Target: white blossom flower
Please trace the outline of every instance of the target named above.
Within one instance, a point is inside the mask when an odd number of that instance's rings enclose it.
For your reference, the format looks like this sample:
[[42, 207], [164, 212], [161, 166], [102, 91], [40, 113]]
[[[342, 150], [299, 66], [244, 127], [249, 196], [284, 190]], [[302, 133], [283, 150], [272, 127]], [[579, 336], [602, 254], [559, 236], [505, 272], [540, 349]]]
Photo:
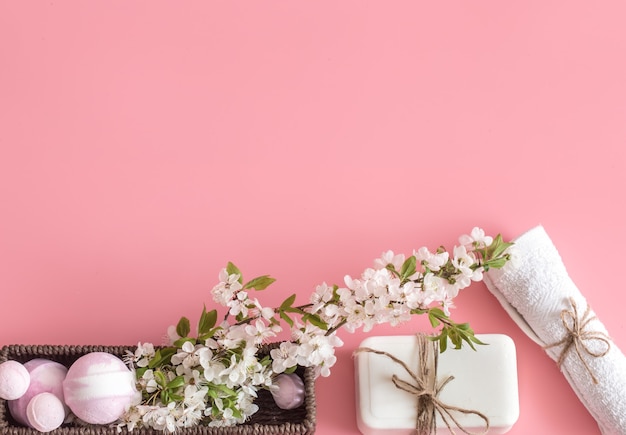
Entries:
[[268, 341], [268, 339], [276, 336], [277, 332], [280, 332], [280, 327], [275, 326], [268, 326], [265, 322], [258, 318], [254, 323], [245, 326], [245, 332], [253, 339], [255, 344], [260, 344], [264, 342]]
[[154, 371], [151, 369], [145, 371], [139, 380], [139, 384], [149, 393], [153, 393], [159, 389], [159, 387], [154, 377]]
[[287, 369], [296, 365], [299, 351], [297, 344], [290, 342], [281, 342], [277, 348], [270, 350], [270, 355], [272, 359], [272, 370], [276, 373], [282, 373]]
[[120, 418], [120, 422], [117, 426], [117, 432], [121, 433], [124, 427], [128, 432], [132, 432], [135, 428], [141, 425], [143, 415], [137, 406], [131, 406], [127, 412]]
[[229, 313], [232, 316], [236, 316], [240, 315], [246, 318], [251, 305], [253, 305], [248, 299], [248, 292], [241, 290], [234, 294], [234, 296], [231, 300], [226, 303], [226, 306], [230, 308]]
[[243, 285], [239, 282], [240, 274], [230, 274], [223, 268], [219, 275], [220, 282], [212, 289], [212, 293], [214, 301], [221, 305], [226, 306], [235, 296], [238, 291], [242, 289]]
[[274, 309], [270, 307], [263, 307], [258, 299], [254, 298], [255, 299], [248, 299], [248, 303], [250, 304], [248, 308], [248, 316], [252, 318], [258, 317], [262, 317], [264, 319], [268, 320], [272, 319], [275, 313]]
[[411, 315], [410, 308], [405, 304], [394, 304], [392, 308], [389, 311], [389, 315], [387, 319], [386, 319], [389, 324], [393, 327], [397, 326], [403, 323], [410, 321]]
[[203, 374], [203, 370], [201, 370], [201, 367], [197, 367], [181, 370], [179, 372], [179, 368], [184, 367], [181, 365], [177, 367], [176, 374], [183, 377], [185, 381], [185, 385], [192, 385], [199, 389], [208, 385], [207, 381]]
[[441, 302], [444, 300], [451, 300], [456, 297], [461, 289], [465, 288], [470, 285], [471, 281], [467, 276], [461, 275], [455, 275], [455, 283], [445, 282], [443, 283], [444, 289], [442, 300], [436, 302]]
[[424, 275], [422, 286], [422, 290], [420, 294], [422, 306], [427, 306], [434, 302], [441, 302], [446, 296], [446, 280], [431, 273], [429, 273]]
[[454, 297], [446, 297], [442, 302], [442, 308], [444, 312], [446, 315], [450, 315], [450, 308], [454, 307], [453, 298]]
[[462, 246], [455, 246], [453, 250], [454, 255], [451, 261], [455, 268], [459, 270], [463, 275], [467, 276], [471, 276], [473, 272], [470, 266], [474, 265], [475, 261], [474, 256], [470, 255], [465, 246], [461, 245]]
[[176, 326], [172, 325], [170, 325], [167, 330], [167, 334], [166, 338], [169, 345], [172, 345], [181, 338], [178, 334], [176, 328]]
[[221, 373], [223, 373], [226, 367], [220, 360], [215, 359], [211, 359], [202, 363], [204, 377], [208, 382], [216, 384], [223, 384]]
[[356, 301], [353, 300], [346, 303], [344, 310], [346, 315], [345, 318], [346, 322], [345, 326], [350, 332], [354, 332], [354, 331], [362, 326], [367, 318], [367, 314], [365, 310], [365, 307]]
[[218, 339], [218, 343], [222, 346], [227, 349], [234, 349], [238, 348], [241, 344], [247, 341], [250, 337], [247, 333], [244, 324], [238, 324], [227, 327], [229, 328], [225, 330], [224, 336]]
[[[461, 245], [453, 248], [454, 256], [452, 260], [453, 265], [459, 270], [461, 275], [468, 278], [472, 281], [480, 281], [482, 278], [482, 273], [483, 269], [479, 267], [474, 269], [472, 266], [476, 266], [476, 260], [473, 253], [467, 250], [465, 246]], [[463, 288], [469, 286], [471, 283], [466, 279]]]
[[176, 428], [176, 402], [170, 402], [166, 407], [158, 406], [154, 406], [149, 408], [142, 417], [143, 423], [147, 426], [154, 429], [162, 431], [174, 432]]
[[139, 342], [135, 351], [133, 352], [128, 351], [124, 359], [127, 364], [134, 364], [138, 367], [142, 368], [148, 366], [150, 360], [155, 356], [155, 352], [154, 345], [150, 343], [143, 343]]
[[385, 269], [388, 265], [392, 265], [396, 270], [400, 270], [405, 260], [405, 256], [402, 254], [395, 255], [393, 251], [389, 250], [382, 254], [380, 258], [374, 260], [374, 264], [376, 269]]
[[493, 242], [493, 238], [489, 236], [486, 236], [484, 230], [478, 227], [474, 227], [469, 235], [463, 235], [459, 237], [459, 243], [467, 248], [482, 248], [490, 246]]
[[180, 416], [176, 421], [176, 427], [189, 428], [194, 427], [200, 423], [204, 415], [204, 408], [200, 406], [188, 406], [184, 407]]
[[416, 284], [415, 282], [409, 281], [399, 288], [399, 294], [393, 299], [399, 304], [404, 305], [410, 310], [414, 309], [421, 308], [423, 304], [423, 299], [421, 293], [421, 287]]
[[237, 403], [238, 407], [245, 417], [250, 416], [257, 412], [259, 409], [258, 405], [253, 402], [252, 397], [244, 395], [240, 395]]
[[315, 291], [311, 295], [310, 301], [313, 306], [311, 312], [315, 313], [319, 311], [326, 304], [333, 299], [334, 290], [332, 286], [328, 286], [325, 282], [315, 287]]
[[189, 368], [198, 365], [199, 361], [199, 357], [196, 352], [196, 347], [189, 340], [183, 343], [180, 351], [171, 357], [171, 361], [173, 365], [183, 364], [185, 368]]
[[446, 251], [439, 253], [433, 253], [429, 251], [427, 247], [422, 247], [413, 253], [416, 259], [419, 264], [425, 264], [430, 271], [439, 271], [448, 261], [449, 257], [449, 253]]
[[342, 340], [334, 333], [330, 335], [321, 334], [312, 327], [310, 332], [302, 334], [300, 339], [301, 343], [298, 349], [298, 363], [303, 366], [314, 367], [318, 374], [325, 377], [330, 375], [330, 369], [335, 363], [337, 359], [335, 355], [335, 348], [343, 345]]

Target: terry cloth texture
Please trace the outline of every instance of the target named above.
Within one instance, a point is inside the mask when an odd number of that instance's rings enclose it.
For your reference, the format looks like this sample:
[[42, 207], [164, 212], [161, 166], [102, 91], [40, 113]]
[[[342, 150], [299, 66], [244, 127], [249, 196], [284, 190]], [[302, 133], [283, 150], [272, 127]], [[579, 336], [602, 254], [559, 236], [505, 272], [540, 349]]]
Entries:
[[622, 352], [609, 338], [607, 330], [588, 305], [586, 300], [568, 274], [559, 253], [543, 227], [538, 226], [518, 237], [510, 249], [511, 259], [502, 269], [493, 269], [485, 274], [485, 283], [512, 318], [529, 337], [544, 348], [546, 352], [555, 362], [560, 363], [561, 371], [581, 401], [596, 420], [602, 433], [606, 435], [626, 434], [626, 360]]

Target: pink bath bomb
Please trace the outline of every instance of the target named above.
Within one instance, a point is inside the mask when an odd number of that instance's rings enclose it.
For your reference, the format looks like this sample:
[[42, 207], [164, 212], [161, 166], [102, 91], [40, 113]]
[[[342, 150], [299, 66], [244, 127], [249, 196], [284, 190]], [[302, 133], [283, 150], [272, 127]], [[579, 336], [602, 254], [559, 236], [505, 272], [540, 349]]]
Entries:
[[29, 403], [34, 396], [44, 392], [53, 394], [63, 403], [63, 388], [62, 384], [67, 372], [67, 368], [59, 363], [45, 359], [34, 359], [25, 363], [24, 366], [29, 373], [30, 383], [27, 392], [16, 400], [12, 400], [7, 402], [11, 414], [15, 420], [23, 425], [30, 426], [27, 416], [27, 408]]
[[49, 432], [61, 426], [65, 418], [66, 414], [64, 405], [58, 397], [54, 394], [45, 392], [37, 395], [32, 398], [27, 407], [27, 418], [31, 427], [41, 432]]
[[271, 390], [274, 400], [279, 408], [287, 410], [296, 408], [300, 406], [304, 403], [305, 395], [305, 388], [304, 383], [298, 375], [293, 373], [291, 374], [280, 374], [274, 379], [274, 383], [278, 388], [275, 390]]
[[104, 352], [93, 352], [80, 357], [70, 368], [63, 384], [65, 402], [76, 416], [87, 423], [96, 424], [109, 424], [120, 418], [139, 395], [135, 387], [135, 379], [133, 374], [118, 357]]
[[16, 400], [25, 394], [30, 384], [30, 376], [28, 370], [20, 363], [14, 360], [10, 360], [0, 364], [0, 398], [7, 400]]

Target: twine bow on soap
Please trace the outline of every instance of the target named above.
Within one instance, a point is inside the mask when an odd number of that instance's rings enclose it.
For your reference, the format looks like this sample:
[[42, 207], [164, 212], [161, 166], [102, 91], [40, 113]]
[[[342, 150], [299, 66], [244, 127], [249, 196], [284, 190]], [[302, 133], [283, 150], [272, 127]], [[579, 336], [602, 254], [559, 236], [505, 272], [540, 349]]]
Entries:
[[455, 377], [449, 376], [437, 384], [438, 343], [431, 340], [423, 334], [417, 334], [419, 357], [418, 371], [414, 372], [401, 360], [389, 353], [365, 347], [357, 349], [354, 353], [367, 352], [385, 356], [401, 366], [411, 378], [410, 382], [400, 379], [396, 374], [392, 375], [392, 381], [396, 387], [417, 397], [417, 415], [415, 431], [416, 435], [427, 435], [436, 433], [436, 414], [438, 413], [452, 434], [454, 434], [451, 423], [455, 424], [459, 430], [468, 435], [473, 435], [463, 427], [451, 412], [459, 412], [465, 414], [475, 414], [485, 422], [486, 427], [482, 434], [486, 433], [489, 428], [489, 419], [483, 414], [477, 411], [446, 404], [439, 399], [439, 395], [442, 390]]
[[[573, 298], [569, 298], [572, 310], [563, 309], [560, 316], [563, 325], [566, 330], [566, 336], [561, 340], [543, 348], [546, 349], [563, 345], [564, 346], [559, 356], [557, 363], [560, 368], [568, 354], [573, 349], [576, 353], [583, 364], [586, 370], [590, 375], [594, 384], [598, 384], [598, 380], [585, 358], [584, 354], [597, 358], [605, 356], [610, 351], [610, 337], [606, 334], [600, 331], [589, 330], [588, 327], [590, 322], [597, 318], [595, 315], [591, 315], [591, 307], [588, 305], [582, 317], [579, 316], [577, 304]], [[594, 351], [588, 346], [593, 339], [607, 345], [604, 351]]]

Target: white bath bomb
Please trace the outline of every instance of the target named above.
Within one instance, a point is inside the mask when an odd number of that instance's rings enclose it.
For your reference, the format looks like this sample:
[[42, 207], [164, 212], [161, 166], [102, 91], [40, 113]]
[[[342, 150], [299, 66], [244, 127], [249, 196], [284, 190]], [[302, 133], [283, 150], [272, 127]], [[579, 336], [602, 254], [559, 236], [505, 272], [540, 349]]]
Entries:
[[31, 427], [41, 432], [49, 432], [60, 427], [65, 419], [66, 414], [64, 405], [58, 397], [51, 393], [44, 392], [33, 397], [30, 401], [27, 407], [27, 418]]
[[27, 416], [27, 408], [29, 403], [33, 397], [41, 393], [50, 393], [56, 396], [63, 403], [63, 388], [62, 384], [68, 371], [66, 367], [59, 363], [45, 359], [38, 359], [27, 361], [24, 366], [29, 373], [30, 381], [29, 386], [25, 394], [15, 400], [8, 401], [8, 407], [11, 414], [15, 420], [23, 425], [30, 426]]
[[133, 374], [119, 358], [111, 354], [103, 352], [93, 352], [80, 357], [70, 368], [63, 384], [65, 402], [76, 416], [87, 423], [96, 424], [109, 424], [119, 419], [136, 399], [139, 394], [135, 387], [135, 379]]
[[7, 400], [16, 400], [25, 394], [30, 384], [30, 376], [28, 371], [23, 364], [13, 360], [10, 360], [0, 364], [0, 398]]

